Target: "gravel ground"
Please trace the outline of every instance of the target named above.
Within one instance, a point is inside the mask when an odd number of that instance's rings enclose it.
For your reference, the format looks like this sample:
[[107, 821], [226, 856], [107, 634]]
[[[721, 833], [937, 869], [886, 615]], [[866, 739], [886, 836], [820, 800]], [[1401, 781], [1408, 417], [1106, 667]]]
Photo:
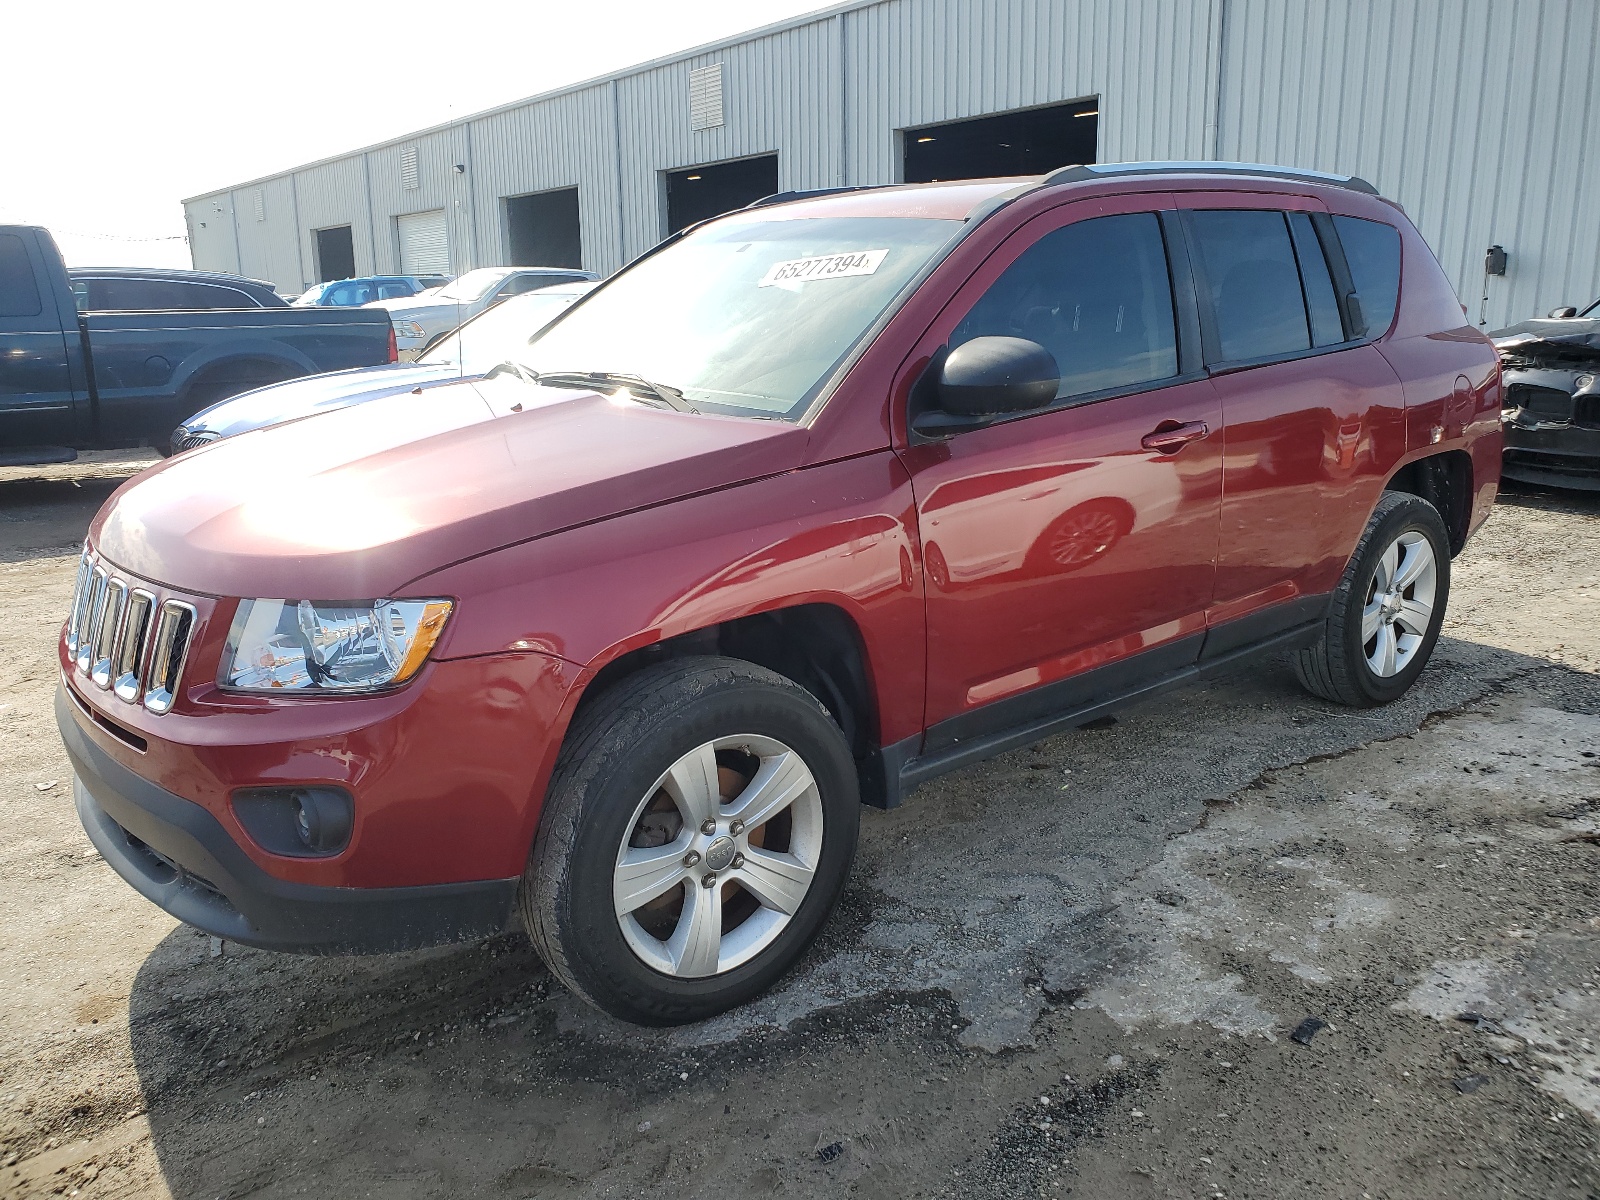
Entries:
[[1451, 614], [1435, 662], [1411, 696], [1384, 711], [1340, 711], [1298, 691], [1285, 663], [1274, 659], [927, 785], [895, 812], [864, 811], [862, 854], [843, 907], [810, 957], [769, 997], [708, 1024], [664, 1033], [620, 1026], [571, 1001], [520, 937], [387, 959], [295, 959], [212, 942], [142, 901], [96, 857], [71, 812], [69, 771], [51, 720], [52, 650], [86, 521], [138, 460], [111, 460], [0, 478], [0, 872], [0, 1195], [213, 1197], [315, 1195], [1050, 1197], [1600, 1197], [1600, 588], [1594, 499], [1514, 491], [1457, 563]]

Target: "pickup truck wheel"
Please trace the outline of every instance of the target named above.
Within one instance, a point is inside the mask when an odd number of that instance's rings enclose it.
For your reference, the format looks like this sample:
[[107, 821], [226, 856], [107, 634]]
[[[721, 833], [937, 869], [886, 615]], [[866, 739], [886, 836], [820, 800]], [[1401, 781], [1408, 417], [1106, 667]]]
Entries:
[[1394, 701], [1410, 688], [1427, 664], [1436, 643], [1445, 612], [1450, 582], [1449, 538], [1439, 512], [1425, 500], [1407, 493], [1389, 492], [1383, 495], [1333, 596], [1322, 634], [1314, 645], [1297, 653], [1294, 664], [1298, 679], [1308, 690], [1325, 699], [1354, 706], [1370, 706]]
[[845, 737], [821, 703], [797, 683], [763, 668], [731, 658], [699, 657], [662, 663], [628, 676], [579, 713], [557, 763], [519, 897], [525, 924], [548, 967], [573, 991], [614, 1016], [644, 1024], [674, 1024], [706, 1018], [764, 992], [796, 961], [823, 926], [847, 878], [855, 848], [860, 806], [854, 763]]

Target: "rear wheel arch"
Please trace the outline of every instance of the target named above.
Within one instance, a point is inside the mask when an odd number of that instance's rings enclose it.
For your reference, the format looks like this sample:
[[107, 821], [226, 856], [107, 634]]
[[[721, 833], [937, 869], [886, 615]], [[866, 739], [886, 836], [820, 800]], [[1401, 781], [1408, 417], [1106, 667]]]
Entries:
[[298, 377], [306, 373], [300, 364], [286, 359], [270, 356], [255, 355], [231, 357], [212, 361], [198, 368], [184, 384], [181, 393], [188, 408], [185, 417], [230, 396], [272, 383]]
[[1426, 500], [1439, 512], [1448, 533], [1452, 557], [1460, 553], [1470, 531], [1474, 490], [1474, 473], [1471, 457], [1465, 450], [1453, 449], [1410, 461], [1399, 468], [1385, 484], [1385, 491], [1409, 493]]

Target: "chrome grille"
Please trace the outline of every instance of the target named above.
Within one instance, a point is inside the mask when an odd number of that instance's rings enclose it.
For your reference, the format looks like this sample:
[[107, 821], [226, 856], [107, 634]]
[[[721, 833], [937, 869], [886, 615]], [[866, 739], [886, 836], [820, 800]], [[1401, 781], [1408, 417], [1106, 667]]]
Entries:
[[178, 689], [197, 615], [191, 603], [170, 598], [160, 602], [152, 590], [110, 573], [86, 549], [80, 563], [65, 639], [77, 673], [102, 690], [108, 690], [124, 703], [141, 705], [158, 716], [171, 710]]
[[181, 429], [174, 435], [173, 444], [173, 453], [178, 453], [203, 446], [219, 439], [220, 434], [210, 431], [203, 431], [190, 433]]

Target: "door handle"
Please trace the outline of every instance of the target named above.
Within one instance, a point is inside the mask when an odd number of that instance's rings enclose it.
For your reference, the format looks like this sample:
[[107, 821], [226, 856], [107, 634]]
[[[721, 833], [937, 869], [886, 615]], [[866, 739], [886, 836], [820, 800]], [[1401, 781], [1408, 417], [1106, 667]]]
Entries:
[[1208, 437], [1209, 428], [1205, 422], [1182, 423], [1168, 419], [1160, 423], [1155, 430], [1145, 435], [1141, 440], [1141, 445], [1144, 449], [1157, 451], [1163, 454], [1173, 454], [1189, 443]]

